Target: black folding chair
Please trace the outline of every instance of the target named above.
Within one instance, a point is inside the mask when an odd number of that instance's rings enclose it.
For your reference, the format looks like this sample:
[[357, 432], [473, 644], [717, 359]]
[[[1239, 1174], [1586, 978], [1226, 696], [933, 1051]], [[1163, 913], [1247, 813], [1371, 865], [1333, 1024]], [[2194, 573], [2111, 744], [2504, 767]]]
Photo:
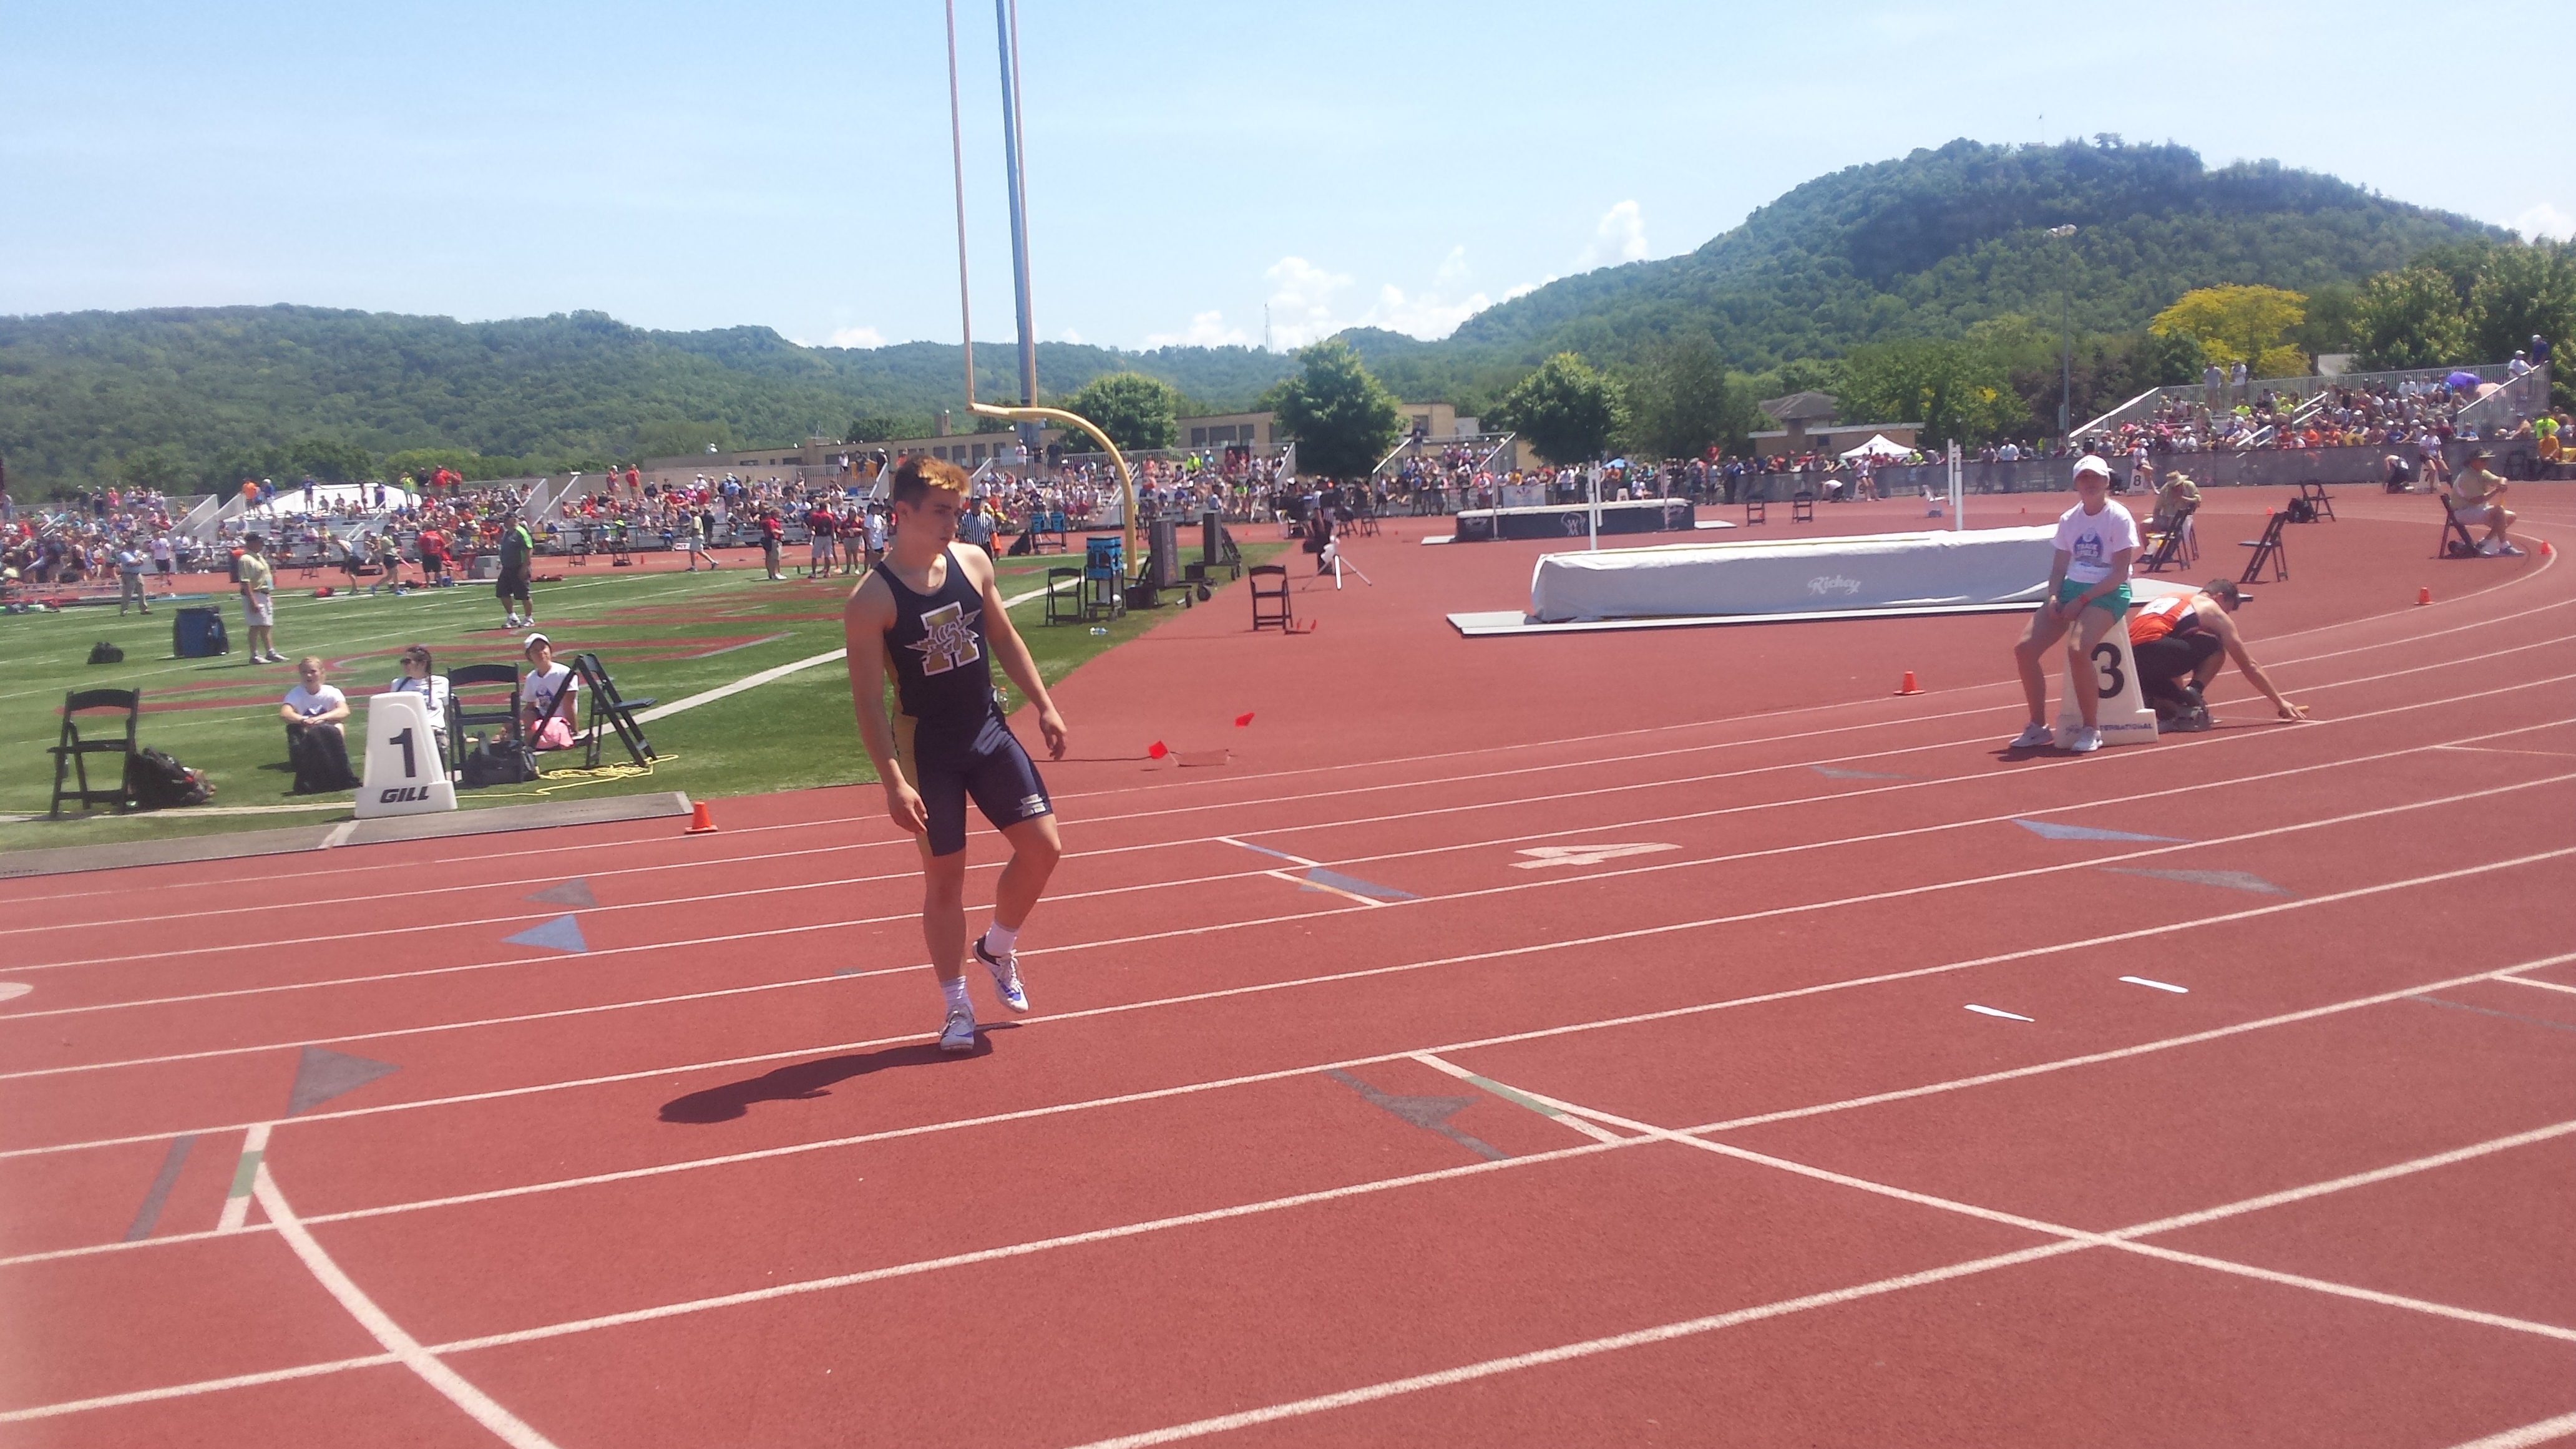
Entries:
[[[1274, 627], [1285, 633], [1293, 631], [1293, 611], [1286, 568], [1280, 564], [1254, 565], [1249, 569], [1254, 631]], [[1265, 587], [1265, 582], [1275, 583], [1275, 587]]]
[[1792, 523], [1813, 521], [1815, 500], [1811, 493], [1801, 491], [1792, 498]]
[[[84, 815], [92, 804], [106, 804], [121, 811], [128, 802], [126, 765], [135, 754], [140, 695], [139, 689], [97, 689], [67, 693], [57, 745], [48, 750], [57, 762], [49, 818], [58, 818], [65, 799], [75, 800]], [[91, 710], [121, 711], [124, 729], [120, 739], [84, 739], [75, 716]], [[91, 754], [117, 755], [114, 789], [93, 788], [87, 778], [86, 759]], [[77, 789], [67, 791], [64, 787], [67, 773], [77, 778]]]
[[602, 724], [607, 725], [627, 749], [633, 763], [641, 767], [659, 757], [645, 736], [635, 712], [654, 706], [655, 698], [623, 698], [611, 675], [595, 653], [579, 653], [573, 656], [573, 668], [583, 683], [590, 699], [585, 768], [599, 768], [602, 748]]
[[2298, 498], [2307, 502], [2312, 510], [2312, 518], [2321, 518], [2327, 521], [2337, 521], [2330, 498], [2321, 482], [2306, 479], [2298, 484]]
[[2453, 498], [2437, 485], [2433, 495], [2443, 512], [2443, 529], [2435, 557], [2472, 558], [2480, 556], [2480, 543], [2477, 537], [2453, 509]]
[[1742, 504], [1745, 511], [1746, 526], [1760, 525], [1767, 523], [1767, 503], [1765, 499], [1747, 497]]
[[2185, 503], [2173, 516], [2166, 520], [2161, 533], [2155, 535], [2155, 544], [2139, 567], [2141, 572], [2152, 574], [2160, 572], [2165, 568], [2187, 566], [2191, 561], [2189, 542], [2191, 531], [2190, 521], [2197, 508], [2197, 503]]
[[[469, 750], [468, 733], [473, 727], [492, 726], [502, 735], [516, 734], [520, 703], [519, 670], [512, 664], [468, 665], [445, 673], [451, 687], [447, 711], [447, 731], [450, 757], [447, 768], [460, 771]], [[463, 695], [468, 688], [508, 685], [509, 692], [506, 705], [499, 709], [469, 709]]]
[[2262, 571], [2268, 561], [2273, 571], [2272, 582], [2285, 582], [2288, 578], [2285, 547], [2282, 538], [2282, 530], [2288, 520], [2286, 512], [2277, 512], [2270, 516], [2261, 539], [2240, 542], [2240, 546], [2254, 550], [2238, 580], [2241, 585], [2262, 582]]

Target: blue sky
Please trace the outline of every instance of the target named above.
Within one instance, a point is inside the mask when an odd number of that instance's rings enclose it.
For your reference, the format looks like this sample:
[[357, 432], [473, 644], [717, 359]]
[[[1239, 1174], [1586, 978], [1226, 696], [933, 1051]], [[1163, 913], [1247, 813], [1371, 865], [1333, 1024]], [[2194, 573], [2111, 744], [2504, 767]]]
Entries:
[[[2333, 173], [2401, 199], [2551, 235], [2576, 226], [2576, 182], [2512, 135], [2510, 69], [2405, 78], [2404, 46], [2474, 30], [2421, 7], [2347, 2], [2326, 23], [2281, 19], [2233, 41], [2221, 12], [2025, 4], [1810, 7], [1665, 4], [1066, 3], [1021, 0], [1037, 321], [1042, 336], [1124, 346], [1235, 341], [1286, 346], [1362, 321], [1435, 337], [1481, 306], [1560, 274], [1690, 250], [1805, 178], [1963, 136], [2005, 143], [2105, 132], [2192, 145], [2213, 165], [2254, 156]], [[734, 4], [18, 4], [7, 19], [12, 95], [0, 142], [0, 313], [285, 302], [487, 319], [593, 308], [656, 329], [764, 324], [798, 340], [849, 345], [956, 336], [955, 250], [941, 12], [934, 1]], [[978, 336], [1010, 333], [991, 4], [960, 0]], [[2494, 124], [2499, 140], [2371, 120], [2398, 83], [2419, 84], [2432, 113]]]

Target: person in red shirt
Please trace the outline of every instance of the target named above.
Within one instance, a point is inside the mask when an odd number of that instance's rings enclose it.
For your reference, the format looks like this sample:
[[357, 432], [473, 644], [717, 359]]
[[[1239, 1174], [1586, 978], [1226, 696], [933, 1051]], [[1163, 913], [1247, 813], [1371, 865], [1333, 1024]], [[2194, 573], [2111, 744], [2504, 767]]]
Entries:
[[811, 501], [805, 520], [809, 531], [809, 565], [808, 578], [829, 577], [833, 561], [834, 540], [837, 529], [837, 520], [824, 499], [818, 497]]

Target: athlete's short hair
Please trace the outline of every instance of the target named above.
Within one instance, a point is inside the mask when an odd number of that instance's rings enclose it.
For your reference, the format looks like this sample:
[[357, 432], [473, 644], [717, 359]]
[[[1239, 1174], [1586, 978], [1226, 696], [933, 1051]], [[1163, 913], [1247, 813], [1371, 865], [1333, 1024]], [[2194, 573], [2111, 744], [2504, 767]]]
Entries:
[[892, 502], [919, 504], [928, 491], [935, 488], [955, 494], [962, 504], [969, 492], [969, 481], [965, 472], [953, 464], [924, 455], [914, 455], [903, 460], [894, 471], [890, 492]]

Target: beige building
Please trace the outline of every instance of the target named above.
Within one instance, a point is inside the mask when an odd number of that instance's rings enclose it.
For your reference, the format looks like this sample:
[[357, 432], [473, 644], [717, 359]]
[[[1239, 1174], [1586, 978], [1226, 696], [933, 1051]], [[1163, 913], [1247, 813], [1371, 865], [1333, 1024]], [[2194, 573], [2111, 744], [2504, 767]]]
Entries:
[[1885, 435], [1890, 442], [1912, 448], [1922, 427], [1920, 422], [1836, 423], [1837, 398], [1817, 392], [1803, 392], [1757, 403], [1762, 412], [1783, 425], [1781, 429], [1751, 432], [1756, 456], [1784, 456], [1810, 452], [1841, 452], [1864, 444], [1874, 435]]

